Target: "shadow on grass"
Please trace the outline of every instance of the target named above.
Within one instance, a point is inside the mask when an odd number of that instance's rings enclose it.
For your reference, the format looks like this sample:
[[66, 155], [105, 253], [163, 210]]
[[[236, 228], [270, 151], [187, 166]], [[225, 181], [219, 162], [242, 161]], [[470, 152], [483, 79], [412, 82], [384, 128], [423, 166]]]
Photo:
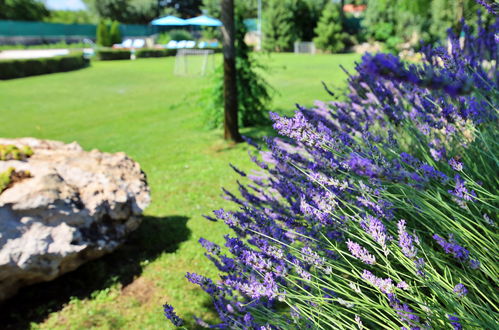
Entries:
[[277, 135], [276, 131], [272, 128], [272, 124], [270, 122], [268, 125], [262, 126], [257, 126], [244, 128], [240, 130], [242, 135], [246, 137], [248, 137], [254, 141], [259, 144], [263, 142], [262, 138], [267, 137], [273, 137], [277, 136]]
[[76, 297], [80, 299], [91, 297], [92, 292], [107, 288], [117, 283], [121, 283], [124, 287], [133, 281], [135, 277], [142, 273], [143, 263], [153, 260], [163, 253], [170, 253], [176, 251], [180, 243], [189, 239], [191, 233], [187, 226], [188, 217], [182, 216], [155, 217], [145, 216], [139, 228], [130, 235], [125, 243], [114, 252], [99, 259], [86, 263], [74, 271], [66, 274], [50, 282], [35, 284], [21, 289], [18, 294], [0, 305], [0, 323], [2, 329], [29, 329], [31, 322], [41, 322], [52, 312], [59, 310], [70, 301], [71, 297]]

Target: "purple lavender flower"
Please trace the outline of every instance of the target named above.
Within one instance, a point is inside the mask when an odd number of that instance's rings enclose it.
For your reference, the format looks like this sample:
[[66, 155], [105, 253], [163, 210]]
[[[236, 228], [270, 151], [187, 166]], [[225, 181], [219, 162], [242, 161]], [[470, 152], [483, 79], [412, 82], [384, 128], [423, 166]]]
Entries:
[[490, 3], [485, 0], [475, 0], [476, 2], [485, 8], [489, 12], [493, 15], [497, 15], [497, 3]]
[[382, 247], [386, 254], [388, 251], [386, 243], [393, 238], [387, 235], [387, 231], [383, 223], [379, 219], [372, 216], [368, 215], [360, 222], [361, 226], [366, 232], [370, 234], [373, 239]]
[[474, 259], [470, 259], [470, 268], [475, 270], [480, 268], [480, 262], [478, 260]]
[[165, 317], [169, 319], [173, 324], [174, 325], [178, 327], [182, 326], [184, 323], [184, 321], [179, 317], [176, 314], [173, 307], [172, 306], [168, 304], [164, 304], [163, 306], [164, 312]]
[[379, 171], [376, 166], [371, 160], [360, 156], [354, 153], [352, 153], [349, 160], [345, 163], [351, 171], [359, 175], [363, 176], [372, 177], [376, 177]]
[[404, 289], [402, 290], [407, 290], [409, 289], [409, 285], [404, 281], [402, 281], [397, 284], [397, 288]]
[[463, 170], [463, 166], [462, 162], [460, 162], [454, 158], [453, 158], [449, 160], [449, 165], [456, 171], [461, 171]]
[[217, 255], [220, 253], [220, 247], [214, 243], [211, 242], [203, 238], [200, 238], [199, 241], [200, 244], [210, 253]]
[[384, 279], [377, 277], [367, 270], [364, 270], [362, 275], [360, 276], [367, 281], [372, 285], [378, 288], [381, 292], [385, 293], [389, 293], [393, 292], [394, 288], [393, 282], [390, 278]]
[[[336, 267], [360, 264], [340, 261], [344, 254], [329, 251], [323, 240], [324, 236], [343, 249], [354, 214], [363, 218], [361, 227], [379, 245], [386, 247], [395, 224], [389, 220], [404, 214], [414, 217], [415, 222], [428, 215], [425, 201], [411, 200], [411, 191], [423, 199], [426, 193], [438, 193], [451, 179], [439, 170], [455, 151], [477, 146], [474, 140], [462, 140], [463, 127], [470, 125], [494, 127], [498, 117], [493, 94], [497, 89], [497, 65], [491, 61], [497, 59], [498, 47], [495, 35], [499, 25], [492, 22], [490, 32], [485, 31], [480, 23], [472, 32], [464, 25], [465, 43], [459, 45], [459, 36], [450, 36], [451, 49], [423, 47], [423, 61], [415, 65], [406, 63], [390, 55], [367, 55], [355, 75], [349, 75], [350, 90], [347, 101], [318, 104], [316, 109], [299, 108], [294, 117], [287, 118], [272, 114], [276, 130], [287, 138], [267, 138], [268, 151], [252, 159], [262, 172], [257, 175], [246, 175], [249, 185], [239, 185], [239, 195], [226, 191], [226, 198], [241, 207], [238, 211], [217, 211], [214, 216], [234, 229], [235, 238], [225, 237], [232, 258], [220, 255], [219, 248], [204, 240], [199, 241], [209, 252], [205, 254], [222, 271], [220, 283], [191, 273], [188, 278], [209, 293], [221, 320], [220, 328], [275, 328], [272, 318], [262, 321], [254, 320], [248, 310], [258, 315], [281, 312], [278, 300], [289, 292], [305, 289], [310, 295], [350, 305], [321, 286], [333, 271], [325, 266], [329, 260], [340, 259]], [[390, 278], [379, 278], [366, 269], [362, 275], [363, 280], [379, 290], [378, 295], [389, 299], [389, 305], [407, 328], [432, 327], [433, 316], [421, 320], [409, 303], [400, 300], [410, 294], [402, 291], [409, 289], [418, 295], [436, 295], [434, 315], [441, 315], [443, 310], [451, 310], [446, 299], [440, 299], [432, 287], [411, 287], [404, 281], [397, 283]], [[431, 263], [439, 272], [446, 261], [435, 262], [418, 257], [422, 252], [416, 234], [409, 234], [404, 220], [397, 223], [398, 244], [403, 254], [414, 262], [417, 276], [425, 277], [425, 262]], [[446, 240], [435, 234], [434, 239], [443, 251], [472, 269], [480, 268], [480, 261], [470, 258], [470, 253], [452, 238]], [[487, 212], [464, 179], [457, 177], [450, 197], [467, 208], [467, 202], [476, 201], [466, 212]], [[346, 246], [353, 257], [369, 265], [376, 264], [375, 255], [359, 244], [348, 240]], [[458, 285], [454, 288], [456, 297], [465, 297], [468, 288]], [[453, 315], [449, 319], [453, 326], [460, 328], [465, 321]], [[462, 171], [462, 164], [455, 159], [448, 162], [456, 172]], [[328, 320], [317, 317], [318, 326], [328, 329]], [[313, 314], [321, 305], [311, 302], [308, 311]], [[285, 299], [292, 307], [296, 298], [291, 292]], [[445, 224], [435, 222], [435, 233], [445, 229]], [[290, 317], [279, 313], [282, 318], [278, 322], [291, 322]], [[301, 320], [294, 320], [305, 329], [304, 311]], [[362, 293], [353, 283], [350, 290]], [[411, 150], [419, 159], [401, 150]], [[404, 280], [415, 274], [402, 274]], [[399, 131], [409, 133], [400, 138]], [[424, 229], [420, 235], [431, 235]], [[475, 272], [478, 279], [485, 274]], [[430, 259], [433, 251], [426, 251]], [[393, 267], [400, 267], [394, 259]]]
[[419, 316], [415, 315], [413, 310], [406, 304], [401, 302], [396, 296], [396, 295], [392, 293], [387, 294], [391, 307], [396, 310], [402, 321], [407, 323], [412, 326], [412, 329], [420, 329], [416, 326], [420, 321]]
[[416, 257], [418, 251], [416, 247], [414, 245], [412, 236], [407, 233], [405, 224], [406, 224], [405, 220], [400, 220], [397, 225], [398, 226], [399, 242], [399, 246], [401, 247], [403, 254], [407, 257], [412, 259]]
[[252, 323], [254, 318], [253, 317], [250, 313], [247, 313], [245, 314], [243, 319], [246, 326], [250, 326]]
[[423, 258], [419, 258], [414, 261], [414, 263], [417, 271], [416, 274], [423, 277], [425, 276], [424, 270], [423, 272], [425, 266], [425, 262]]
[[349, 250], [352, 255], [367, 264], [375, 264], [376, 260], [374, 256], [369, 253], [366, 249], [357, 243], [354, 242], [350, 240], [347, 240], [347, 245]]
[[462, 330], [462, 326], [460, 322], [458, 317], [454, 315], [450, 315], [449, 313], [448, 318], [451, 322], [452, 327], [453, 325], [454, 330]]
[[453, 292], [456, 293], [459, 298], [461, 298], [467, 295], [468, 294], [468, 290], [467, 290], [466, 286], [464, 286], [461, 282], [454, 287]]
[[302, 255], [305, 261], [305, 262], [309, 263], [309, 264], [319, 268], [323, 266], [325, 261], [324, 258], [320, 257], [317, 253], [313, 251], [310, 247], [306, 246], [301, 249]]
[[460, 261], [467, 261], [469, 258], [469, 251], [458, 244], [454, 242], [448, 242], [443, 238], [436, 234], [434, 234], [433, 237], [436, 242], [443, 248], [446, 254], [450, 254]]
[[473, 190], [469, 191], [465, 185], [465, 180], [464, 180], [458, 175], [456, 175], [454, 179], [455, 179], [455, 186], [454, 190], [449, 190], [448, 192], [454, 196], [453, 198], [456, 202], [457, 204], [463, 208], [466, 208], [466, 201], [474, 202], [476, 199], [476, 195], [474, 191]]

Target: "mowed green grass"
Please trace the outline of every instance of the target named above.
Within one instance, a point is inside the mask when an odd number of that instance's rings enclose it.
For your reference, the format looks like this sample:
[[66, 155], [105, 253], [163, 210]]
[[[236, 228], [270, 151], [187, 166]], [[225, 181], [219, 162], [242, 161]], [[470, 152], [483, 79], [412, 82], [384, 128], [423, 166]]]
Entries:
[[[221, 198], [221, 186], [235, 190], [237, 177], [227, 164], [231, 163], [246, 171], [254, 167], [247, 156], [248, 145], [226, 143], [222, 138], [222, 132], [204, 130], [198, 94], [211, 81], [205, 77], [177, 77], [173, 75], [174, 57], [128, 61], [93, 62], [91, 67], [77, 71], [0, 82], [0, 136], [13, 138], [26, 136], [70, 142], [76, 141], [88, 150], [96, 148], [106, 152], [123, 151], [140, 163], [148, 178], [152, 195], [152, 202], [145, 212], [144, 222], [120, 250], [99, 260], [93, 261], [52, 282], [30, 286], [2, 306], [2, 325], [8, 328], [27, 327], [49, 329], [117, 328], [144, 329], [163, 329], [172, 327], [162, 316], [162, 303], [167, 302], [175, 306], [178, 313], [187, 320], [187, 328], [194, 328], [192, 316], [197, 315], [215, 323], [217, 314], [210, 308], [209, 298], [197, 287], [188, 283], [184, 276], [186, 272], [196, 272], [214, 277], [217, 271], [203, 255], [203, 250], [197, 242], [202, 237], [222, 243], [227, 230], [223, 224], [209, 222], [201, 216], [231, 204]], [[274, 54], [260, 58], [269, 68], [268, 80], [278, 92], [270, 109], [284, 113], [291, 113], [297, 103], [310, 107], [315, 99], [326, 100], [331, 99], [323, 90], [321, 80], [333, 86], [343, 86], [346, 78], [339, 65], [351, 70], [358, 55], [314, 55]], [[269, 128], [254, 128], [242, 131], [253, 136], [263, 136]]]

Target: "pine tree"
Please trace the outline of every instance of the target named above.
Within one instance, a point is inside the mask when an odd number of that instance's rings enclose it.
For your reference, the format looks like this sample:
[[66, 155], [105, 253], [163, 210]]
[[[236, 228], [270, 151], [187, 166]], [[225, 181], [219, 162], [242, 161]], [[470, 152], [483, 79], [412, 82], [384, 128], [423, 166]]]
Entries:
[[344, 42], [347, 36], [345, 32], [343, 32], [343, 27], [341, 21], [341, 15], [339, 6], [331, 2], [324, 9], [315, 32], [317, 36], [314, 40], [314, 42], [317, 48], [328, 52], [335, 53], [344, 51], [345, 47], [345, 43]]
[[105, 21], [101, 20], [98, 25], [97, 28], [97, 34], [96, 38], [97, 44], [101, 46], [108, 47], [112, 45], [111, 43], [108, 26]]
[[110, 29], [110, 37], [109, 35], [111, 45], [121, 43], [122, 39], [120, 28], [120, 25], [118, 21], [113, 21], [113, 22]]
[[293, 10], [293, 0], [271, 0], [268, 5], [265, 14], [263, 30], [264, 35], [263, 38], [263, 48], [269, 51], [288, 51], [292, 50], [294, 42], [299, 39], [298, 35], [297, 26], [295, 20], [295, 14]]

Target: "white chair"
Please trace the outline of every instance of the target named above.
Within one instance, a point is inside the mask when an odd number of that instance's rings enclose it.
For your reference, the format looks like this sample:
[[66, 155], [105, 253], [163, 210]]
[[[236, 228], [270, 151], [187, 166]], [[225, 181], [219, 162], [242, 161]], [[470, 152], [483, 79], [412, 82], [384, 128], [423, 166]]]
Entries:
[[178, 47], [178, 42], [175, 40], [171, 40], [167, 43], [166, 48], [171, 49], [177, 49]]
[[132, 48], [143, 48], [145, 45], [145, 40], [143, 39], [135, 39], [133, 42]]
[[186, 40], [182, 40], [178, 42], [177, 48], [180, 49], [186, 48], [187, 41]]
[[187, 41], [185, 47], [186, 48], [191, 49], [195, 47], [196, 43], [195, 41]]
[[126, 48], [131, 48], [133, 43], [133, 40], [131, 39], [126, 39], [126, 40], [122, 42], [121, 47]]

